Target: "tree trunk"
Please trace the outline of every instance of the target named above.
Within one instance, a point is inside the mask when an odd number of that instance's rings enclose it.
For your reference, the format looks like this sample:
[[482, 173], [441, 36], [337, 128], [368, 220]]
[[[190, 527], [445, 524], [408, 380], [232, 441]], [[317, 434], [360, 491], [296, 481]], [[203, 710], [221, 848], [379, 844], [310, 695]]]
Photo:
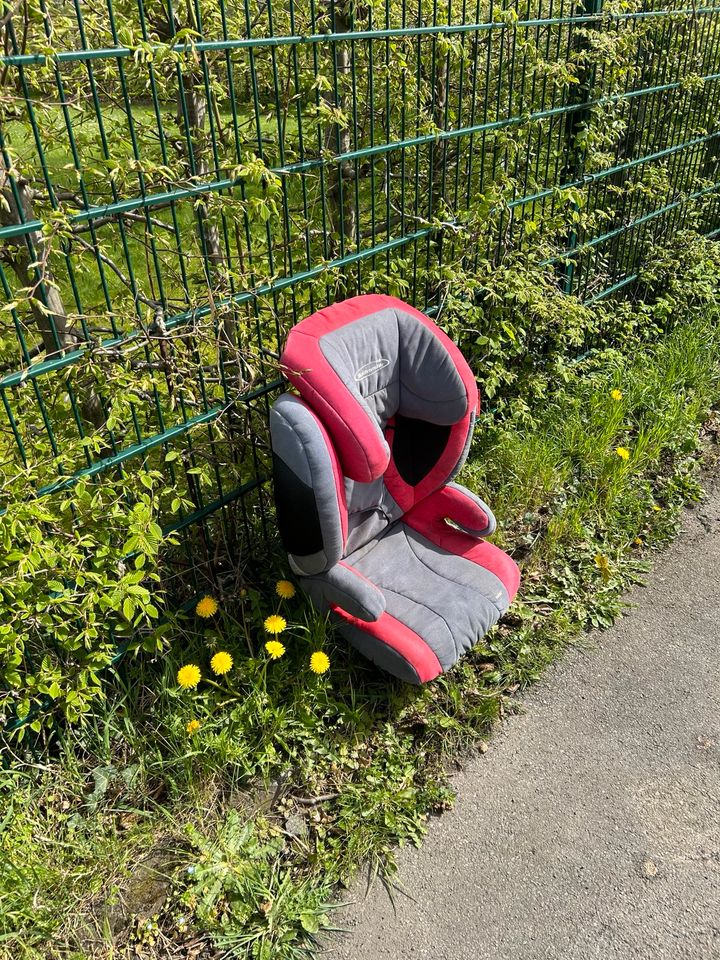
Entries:
[[[189, 163], [195, 179], [200, 182], [206, 179], [209, 171], [209, 165], [207, 159], [208, 150], [205, 140], [205, 126], [208, 110], [208, 103], [201, 86], [202, 78], [198, 71], [192, 70], [183, 73], [183, 89], [179, 96], [178, 113], [178, 123], [182, 127], [187, 116], [188, 136], [190, 150]], [[208, 281], [221, 278], [214, 274], [221, 273], [225, 263], [218, 227], [209, 218], [206, 204], [202, 201], [197, 207], [207, 262], [213, 266], [213, 276], [208, 276]], [[183, 104], [180, 97], [184, 98], [185, 114], [183, 112]]]
[[[342, 238], [341, 250], [346, 242], [353, 242], [356, 234], [357, 216], [353, 186], [355, 175], [354, 163], [350, 161], [334, 163], [329, 166], [327, 197], [331, 229]], [[328, 105], [347, 114], [347, 83], [351, 70], [350, 50], [346, 43], [335, 42], [332, 46], [334, 61], [334, 74], [337, 78], [337, 90], [325, 93], [324, 98]], [[343, 155], [351, 150], [351, 131], [349, 125], [342, 126], [334, 123], [327, 126], [325, 132], [325, 149], [335, 155]], [[331, 2], [329, 15], [332, 33], [345, 33], [351, 30], [350, 7], [346, 0], [336, 0], [333, 7]], [[330, 255], [336, 255], [337, 248], [336, 244]]]
[[[33, 318], [41, 337], [46, 357], [76, 348], [83, 340], [74, 329], [65, 309], [60, 293], [53, 281], [49, 260], [49, 241], [38, 231], [33, 231], [18, 240], [16, 244], [6, 246], [2, 252], [2, 257], [11, 268], [22, 286], [34, 292], [30, 305]], [[36, 219], [33, 206], [32, 192], [27, 181], [20, 177], [15, 180], [15, 191], [9, 183], [9, 173], [3, 165], [0, 170], [3, 182], [0, 186], [0, 224], [6, 226], [18, 224]], [[85, 384], [81, 387], [80, 407], [83, 418], [90, 427], [102, 428], [106, 418], [99, 398], [91, 385]], [[41, 267], [32, 266], [30, 247]]]
[[[179, 139], [185, 149], [189, 175], [199, 184], [208, 179], [209, 172], [208, 154], [209, 150], [205, 129], [209, 108], [204, 86], [203, 69], [198, 66], [188, 67], [184, 65], [182, 72], [182, 85], [177, 94], [177, 121], [179, 129], [184, 135]], [[210, 217], [207, 203], [201, 199], [196, 208], [198, 224], [204, 258], [204, 270], [210, 300], [223, 298], [229, 289], [226, 259], [218, 226]], [[224, 347], [237, 350], [235, 318], [233, 307], [223, 307], [218, 313], [218, 333], [221, 352]], [[175, 16], [171, 23], [163, 11], [163, 16], [150, 16], [151, 21], [159, 36], [165, 42], [171, 42], [176, 33], [185, 26], [194, 30], [198, 29], [194, 16], [188, 11], [188, 22], [182, 25]]]

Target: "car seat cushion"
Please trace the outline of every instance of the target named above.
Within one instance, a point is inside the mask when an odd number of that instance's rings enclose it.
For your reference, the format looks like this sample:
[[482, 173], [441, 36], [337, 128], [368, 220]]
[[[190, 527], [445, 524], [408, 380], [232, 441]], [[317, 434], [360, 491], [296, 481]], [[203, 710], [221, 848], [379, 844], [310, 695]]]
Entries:
[[276, 400], [270, 418], [278, 525], [294, 572], [318, 609], [333, 613], [348, 641], [390, 674], [414, 683], [427, 682], [453, 666], [502, 616], [518, 590], [519, 570], [508, 555], [483, 539], [496, 529], [492, 511], [479, 497], [453, 480], [469, 453], [479, 398], [473, 374], [457, 348], [433, 322], [410, 306], [383, 294], [352, 298], [319, 311], [292, 328], [280, 361], [299, 395], [286, 394]]
[[[423, 682], [452, 667], [463, 654], [470, 650], [507, 609], [510, 601], [508, 590], [503, 580], [493, 568], [450, 552], [404, 522], [392, 526], [385, 536], [348, 557], [347, 564], [364, 576], [385, 595], [385, 611], [375, 622], [369, 624], [352, 615], [339, 604], [331, 607], [343, 623], [348, 639], [380, 665], [391, 672], [396, 672], [398, 655], [406, 661], [403, 671], [406, 679]], [[485, 560], [493, 561], [495, 553], [503, 553], [490, 544], [484, 544], [488, 549]], [[358, 636], [357, 631], [366, 633], [374, 642]]]
[[385, 611], [386, 600], [382, 591], [358, 571], [343, 560], [321, 574], [313, 577], [304, 577], [302, 581], [303, 588], [310, 596], [315, 606], [322, 610], [339, 607], [358, 619], [366, 622], [377, 621]]
[[302, 400], [290, 394], [283, 394], [274, 404], [270, 414], [276, 511], [280, 533], [294, 571], [299, 574], [312, 575], [334, 564], [342, 557], [348, 534], [348, 517], [344, 480], [333, 445], [322, 423]]
[[[399, 429], [393, 418], [400, 418], [403, 434], [419, 423], [436, 437], [438, 449], [434, 464], [427, 464], [425, 480], [432, 467], [435, 487], [440, 486], [455, 468], [467, 445], [470, 421], [477, 411], [478, 399], [477, 388], [469, 367], [456, 346], [430, 319], [398, 299], [382, 295], [368, 295], [341, 302], [314, 313], [290, 332], [281, 360], [289, 379], [324, 422], [335, 445], [345, 476], [366, 484], [385, 473], [391, 460], [391, 446]], [[409, 487], [401, 465], [395, 473]]]
[[[447, 523], [447, 518], [454, 519], [452, 512], [455, 505], [447, 506], [446, 498], [433, 495], [422, 502], [406, 515], [404, 521], [413, 529], [438, 547], [458, 557], [480, 566], [492, 573], [503, 585], [508, 596], [508, 605], [514, 598], [519, 587], [520, 573], [517, 564], [507, 553], [485, 540], [479, 539], [477, 533], [470, 534], [465, 530], [456, 528]], [[461, 516], [460, 523], [464, 522]]]

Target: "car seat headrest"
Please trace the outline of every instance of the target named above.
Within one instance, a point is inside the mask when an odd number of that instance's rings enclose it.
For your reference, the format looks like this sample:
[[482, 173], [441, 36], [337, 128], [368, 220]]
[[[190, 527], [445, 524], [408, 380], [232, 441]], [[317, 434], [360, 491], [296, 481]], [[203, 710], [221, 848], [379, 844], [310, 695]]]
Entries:
[[287, 376], [325, 425], [338, 453], [345, 475], [358, 482], [370, 482], [384, 473], [390, 460], [390, 450], [384, 434], [386, 423], [397, 415], [449, 426], [457, 423], [477, 408], [478, 396], [474, 377], [458, 348], [428, 317], [398, 299], [383, 295], [365, 295], [346, 300], [316, 312], [291, 329], [281, 360]]

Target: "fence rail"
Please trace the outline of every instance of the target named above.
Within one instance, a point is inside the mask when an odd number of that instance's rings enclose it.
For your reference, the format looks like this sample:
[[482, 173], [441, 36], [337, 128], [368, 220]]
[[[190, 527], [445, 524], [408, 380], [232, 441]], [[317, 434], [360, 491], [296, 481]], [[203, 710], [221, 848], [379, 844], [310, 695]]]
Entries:
[[389, 290], [434, 313], [443, 269], [468, 269], [518, 253], [558, 274], [565, 291], [591, 304], [632, 287], [658, 239], [685, 226], [714, 237], [720, 229], [720, 7], [661, 6], [650, 3], [463, 0], [385, 0], [360, 6], [347, 0], [293, 0], [228, 6], [224, 0], [110, 0], [94, 6], [83, 0], [23, 0], [2, 18], [0, 158], [0, 397], [5, 420], [0, 427], [0, 469], [33, 471], [28, 495], [56, 497], [82, 481], [123, 477], [126, 471], [167, 477], [159, 507], [199, 585], [217, 575], [218, 562], [234, 565], [243, 546], [255, 555], [271, 537], [265, 480], [269, 472], [266, 426], [269, 403], [282, 385], [276, 364], [288, 327], [316, 308], [359, 291]]

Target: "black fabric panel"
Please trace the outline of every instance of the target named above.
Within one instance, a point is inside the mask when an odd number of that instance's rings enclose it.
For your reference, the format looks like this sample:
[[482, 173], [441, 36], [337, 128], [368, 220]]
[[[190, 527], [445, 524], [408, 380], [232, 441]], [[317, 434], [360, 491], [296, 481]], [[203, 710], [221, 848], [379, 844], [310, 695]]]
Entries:
[[300, 556], [307, 556], [323, 550], [323, 540], [316, 500], [313, 489], [301, 480], [279, 456], [273, 452], [273, 466], [275, 501], [279, 532], [284, 546], [288, 553]]
[[437, 463], [447, 444], [452, 427], [448, 425], [436, 425], [423, 420], [396, 415], [392, 448], [393, 458], [400, 475], [405, 482], [413, 486], [419, 483]]

